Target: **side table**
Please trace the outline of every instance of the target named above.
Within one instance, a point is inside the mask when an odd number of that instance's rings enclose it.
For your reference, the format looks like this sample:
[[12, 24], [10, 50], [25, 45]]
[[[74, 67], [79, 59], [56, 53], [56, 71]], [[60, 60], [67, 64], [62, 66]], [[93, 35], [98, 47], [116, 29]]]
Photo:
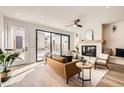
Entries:
[[[77, 61], [76, 66], [81, 69], [82, 77], [79, 76], [78, 78], [82, 80], [82, 87], [84, 85], [84, 81], [90, 81], [91, 84], [91, 69], [93, 66], [93, 64], [89, 62], [84, 64], [81, 63], [83, 62], [78, 62]], [[84, 79], [84, 69], [89, 69], [89, 78], [88, 79]]]

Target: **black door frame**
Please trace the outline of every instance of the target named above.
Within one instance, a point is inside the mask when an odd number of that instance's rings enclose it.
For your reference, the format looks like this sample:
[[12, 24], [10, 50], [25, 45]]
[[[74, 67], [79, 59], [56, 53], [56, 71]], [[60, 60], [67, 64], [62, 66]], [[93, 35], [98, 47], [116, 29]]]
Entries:
[[44, 30], [36, 29], [36, 62], [42, 61], [44, 60], [38, 60], [37, 55], [37, 47], [38, 41], [37, 43], [38, 33], [39, 31], [43, 32], [47, 32], [50, 33], [50, 53], [52, 53], [52, 33], [55, 34], [61, 35], [60, 36], [60, 53], [62, 56], [62, 36], [68, 36], [68, 48], [70, 51], [70, 35], [59, 33], [48, 31]]

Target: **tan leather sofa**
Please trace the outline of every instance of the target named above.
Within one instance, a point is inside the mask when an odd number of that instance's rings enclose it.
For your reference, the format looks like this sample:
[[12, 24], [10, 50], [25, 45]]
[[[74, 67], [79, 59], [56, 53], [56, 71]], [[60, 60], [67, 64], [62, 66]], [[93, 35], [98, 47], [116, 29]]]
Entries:
[[55, 70], [55, 71], [66, 79], [66, 83], [68, 83], [68, 79], [73, 76], [77, 74], [80, 74], [80, 69], [76, 67], [75, 63], [79, 61], [77, 61], [67, 62], [66, 58], [65, 57], [61, 57], [57, 55], [53, 55], [51, 56], [47, 56], [46, 64], [47, 64]]

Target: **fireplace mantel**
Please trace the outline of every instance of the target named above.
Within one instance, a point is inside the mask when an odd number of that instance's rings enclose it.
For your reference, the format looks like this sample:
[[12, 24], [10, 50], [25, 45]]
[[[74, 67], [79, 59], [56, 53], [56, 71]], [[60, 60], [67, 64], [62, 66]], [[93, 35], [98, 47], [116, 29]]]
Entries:
[[[100, 39], [99, 40], [83, 40], [83, 41], [79, 40], [77, 43], [79, 44], [79, 46], [94, 46], [95, 45], [96, 46], [96, 56], [97, 56], [102, 53], [102, 45], [104, 43], [104, 40], [100, 40]], [[80, 53], [82, 55], [81, 51]], [[80, 47], [81, 48], [81, 47]], [[81, 50], [81, 49], [80, 50]]]
[[86, 40], [78, 42], [81, 44], [90, 43], [104, 43], [104, 40]]

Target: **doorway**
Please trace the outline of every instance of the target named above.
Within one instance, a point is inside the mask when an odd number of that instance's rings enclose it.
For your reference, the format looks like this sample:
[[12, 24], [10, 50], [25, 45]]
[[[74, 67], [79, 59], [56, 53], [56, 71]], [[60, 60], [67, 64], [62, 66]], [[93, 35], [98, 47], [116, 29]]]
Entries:
[[26, 64], [29, 62], [29, 50], [28, 52], [29, 46], [29, 38], [28, 34], [29, 35], [28, 31], [25, 30], [27, 29], [23, 26], [18, 24], [6, 22], [5, 26], [4, 41], [5, 41], [4, 48], [5, 49], [15, 50], [15, 51], [20, 53], [19, 57], [22, 59], [17, 59], [13, 64], [13, 66], [17, 65]]

